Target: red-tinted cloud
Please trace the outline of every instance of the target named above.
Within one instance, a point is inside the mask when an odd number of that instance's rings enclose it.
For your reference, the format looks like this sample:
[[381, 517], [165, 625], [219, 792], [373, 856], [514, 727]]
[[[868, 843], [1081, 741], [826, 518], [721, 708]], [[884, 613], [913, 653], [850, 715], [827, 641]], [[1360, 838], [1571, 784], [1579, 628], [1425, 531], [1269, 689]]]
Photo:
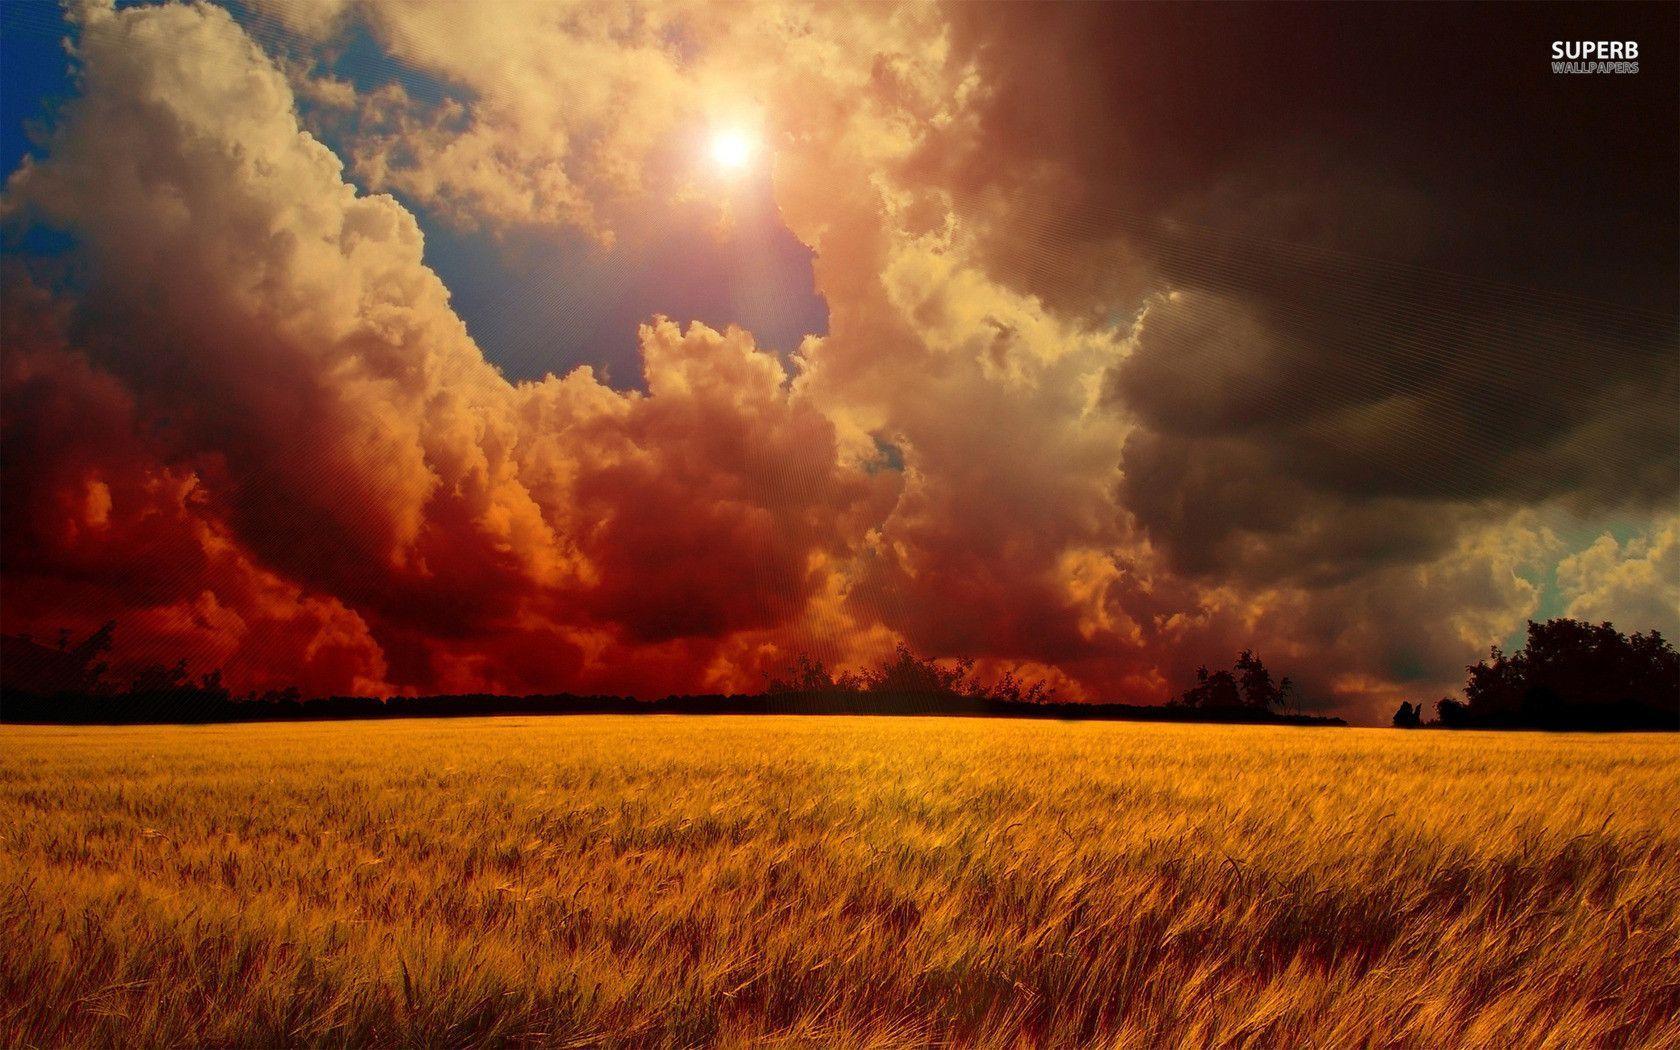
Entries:
[[[1252, 645], [1303, 681], [1309, 698], [1364, 713], [1452, 682], [1464, 662], [1540, 607], [1542, 577], [1565, 554], [1553, 520], [1616, 487], [1612, 449], [1644, 449], [1670, 405], [1609, 414], [1638, 369], [1605, 369], [1590, 398], [1551, 393], [1497, 443], [1460, 403], [1460, 372], [1441, 368], [1393, 390], [1365, 377], [1403, 376], [1442, 322], [1405, 334], [1417, 311], [1385, 309], [1380, 341], [1359, 335], [1361, 284], [1316, 297], [1326, 274], [1246, 250], [1208, 256], [1184, 230], [1235, 225], [1262, 245], [1326, 223], [1370, 252], [1418, 253], [1443, 242], [1418, 227], [1418, 196], [1294, 142], [1288, 164], [1257, 172], [1237, 132], [1200, 139], [1174, 123], [1170, 105], [1094, 97], [1064, 70], [1048, 76], [1024, 36], [934, 7], [689, 9], [567, 18], [542, 5], [498, 5], [466, 18], [450, 3], [344, 8], [288, 24], [286, 72], [222, 10], [171, 5], [80, 13], [80, 94], [61, 111], [44, 159], [13, 176], [3, 202], [8, 224], [46, 223], [73, 234], [80, 281], [58, 301], [6, 281], [4, 626], [41, 634], [118, 617], [128, 661], [187, 654], [198, 671], [221, 665], [238, 687], [299, 683], [309, 690], [737, 690], [802, 649], [843, 664], [909, 645], [1056, 679], [1070, 695], [1153, 701], [1182, 686], [1197, 664]], [[361, 181], [420, 200], [466, 227], [581, 228], [605, 240], [630, 209], [642, 229], [705, 195], [682, 152], [721, 115], [761, 130], [782, 221], [807, 246], [831, 323], [783, 362], [744, 332], [654, 320], [638, 332], [646, 391], [615, 390], [589, 369], [512, 384], [485, 360], [425, 260], [422, 228], [394, 197], [359, 191], [305, 118], [330, 121]], [[367, 94], [310, 71], [307, 55], [356, 20], [399, 60], [461, 91], [440, 110], [388, 89]], [[1673, 544], [1655, 536], [1574, 556], [1563, 580], [1580, 609], [1636, 608]], [[1667, 461], [1643, 456], [1627, 503], [1644, 514], [1673, 481]], [[1538, 340], [1555, 370], [1585, 329], [1573, 321]], [[1088, 34], [1070, 13], [1045, 30], [1070, 45]], [[1510, 321], [1495, 311], [1465, 315], [1473, 332]], [[1511, 347], [1487, 339], [1468, 347], [1501, 362]]]

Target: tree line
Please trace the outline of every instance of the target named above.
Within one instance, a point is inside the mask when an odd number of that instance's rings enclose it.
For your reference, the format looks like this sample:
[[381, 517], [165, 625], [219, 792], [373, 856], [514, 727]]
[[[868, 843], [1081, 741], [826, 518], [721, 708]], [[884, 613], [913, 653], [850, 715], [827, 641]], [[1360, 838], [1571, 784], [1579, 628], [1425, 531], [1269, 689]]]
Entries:
[[1446, 696], [1435, 702], [1436, 719], [1426, 722], [1424, 703], [1403, 702], [1392, 719], [1396, 727], [1680, 730], [1680, 653], [1656, 630], [1626, 636], [1608, 622], [1594, 624], [1570, 618], [1556, 618], [1544, 622], [1528, 621], [1525, 646], [1511, 654], [1493, 646], [1488, 657], [1468, 667], [1462, 700]]
[[305, 698], [294, 688], [234, 696], [218, 670], [193, 678], [185, 661], [142, 666], [123, 683], [115, 682], [104, 657], [111, 649], [117, 624], [110, 622], [76, 645], [61, 631], [56, 647], [23, 636], [0, 637], [0, 719], [13, 722], [86, 723], [205, 722], [551, 713], [833, 714], [960, 715], [1003, 717], [1341, 725], [1341, 719], [1284, 712], [1288, 678], [1275, 687], [1263, 664], [1251, 652], [1240, 655], [1235, 672], [1202, 673], [1202, 684], [1166, 705], [1065, 702], [1043, 681], [1027, 681], [1011, 670], [989, 679], [977, 673], [973, 659], [942, 661], [921, 657], [903, 645], [868, 669], [835, 673], [810, 656], [799, 656], [785, 670], [767, 676], [762, 693], [678, 695], [648, 700], [613, 695], [541, 694], [518, 696], [479, 694], [387, 698], [356, 696]]
[[[185, 661], [141, 666], [124, 682], [115, 681], [107, 661], [118, 625], [111, 621], [77, 643], [63, 630], [53, 646], [22, 635], [0, 637], [0, 719], [15, 722], [191, 722], [531, 713], [730, 713], [937, 714], [1076, 719], [1341, 724], [1339, 719], [1304, 715], [1291, 677], [1276, 678], [1253, 650], [1242, 650], [1230, 669], [1198, 668], [1195, 683], [1162, 705], [1067, 702], [1043, 681], [1026, 681], [1011, 670], [988, 680], [977, 673], [973, 659], [942, 661], [921, 657], [903, 645], [868, 669], [835, 673], [807, 655], [767, 677], [762, 693], [686, 695], [646, 700], [614, 695], [540, 694], [521, 696], [466, 694], [418, 697], [303, 697], [296, 687], [235, 696], [217, 670], [194, 678]], [[1442, 697], [1428, 721], [1425, 703], [1404, 702], [1391, 720], [1396, 727], [1680, 730], [1680, 655], [1658, 631], [1625, 635], [1611, 625], [1560, 618], [1527, 624], [1527, 645], [1510, 654], [1495, 646], [1488, 657], [1468, 667], [1462, 698]]]

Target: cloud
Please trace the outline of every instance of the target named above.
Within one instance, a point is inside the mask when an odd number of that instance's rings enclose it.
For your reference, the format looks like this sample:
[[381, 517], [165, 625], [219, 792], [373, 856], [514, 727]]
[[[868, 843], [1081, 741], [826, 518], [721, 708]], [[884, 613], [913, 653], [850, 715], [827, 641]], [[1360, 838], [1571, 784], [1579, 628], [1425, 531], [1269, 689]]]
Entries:
[[259, 21], [271, 20], [289, 31], [317, 41], [331, 38], [344, 29], [351, 8], [350, 0], [249, 0], [249, 5]]
[[396, 82], [368, 94], [351, 154], [356, 170], [375, 189], [396, 191], [468, 227], [531, 224], [574, 226], [610, 240], [617, 223], [649, 193], [670, 193], [669, 160], [681, 150], [697, 156], [701, 143], [691, 135], [704, 116], [704, 74], [687, 59], [699, 38], [716, 31], [728, 21], [698, 6], [494, 5], [468, 12], [446, 0], [404, 6], [358, 5], [358, 15], [388, 51], [412, 68], [439, 79], [471, 99], [418, 100]]
[[[1652, 81], [1607, 95], [1525, 75], [1526, 52], [1514, 44], [1467, 60], [1457, 76], [1418, 82], [1416, 54], [1486, 39], [1523, 40], [1547, 31], [1517, 11], [1389, 12], [1374, 22], [1348, 11], [1301, 9], [1278, 18], [1252, 9], [1135, 7], [1037, 12], [954, 11], [956, 54], [970, 56], [988, 89], [976, 104], [978, 137], [930, 144], [921, 163], [948, 186], [984, 239], [987, 268], [1066, 314], [1097, 316], [1149, 308], [1136, 351], [1113, 374], [1113, 402], [1142, 420], [1130, 459], [1151, 474], [1152, 501], [1169, 503], [1227, 464], [1284, 489], [1284, 499], [1256, 502], [1237, 484], [1229, 506], [1205, 503], [1207, 514], [1261, 530], [1285, 529], [1291, 505], [1317, 519], [1297, 488], [1351, 504], [1405, 501], [1450, 519], [1463, 503], [1556, 501], [1581, 514], [1635, 513], [1671, 502], [1680, 484], [1670, 425], [1680, 382], [1675, 349], [1677, 216], [1670, 187], [1677, 143], [1668, 130], [1628, 163], [1597, 164], [1584, 140], [1627, 122], [1672, 125], [1673, 99]], [[1156, 527], [1154, 535], [1192, 565], [1215, 563], [1214, 537]], [[1400, 514], [1400, 547], [1418, 547], [1412, 515]], [[1671, 15], [1627, 10], [1621, 18], [1673, 24]], [[1249, 87], [1235, 96], [1222, 88], [1234, 78]], [[1042, 54], [1067, 56], [1046, 70]]]
[[6, 537], [0, 560], [6, 584], [5, 629], [50, 638], [60, 627], [87, 634], [110, 616], [122, 617], [119, 675], [147, 662], [173, 663], [183, 656], [197, 673], [220, 667], [243, 689], [298, 687], [311, 692], [388, 690], [384, 657], [362, 618], [331, 596], [308, 593], [255, 563], [207, 504], [207, 492], [191, 470], [165, 463], [149, 434], [157, 432], [128, 391], [64, 343], [61, 310], [42, 292], [14, 271], [6, 279], [0, 330], [6, 349], [0, 381], [0, 448], [9, 467], [0, 478], [0, 527]]
[[[590, 645], [710, 638], [795, 617], [821, 581], [824, 557], [844, 555], [849, 516], [891, 481], [841, 464], [832, 425], [793, 391], [782, 366], [744, 334], [658, 323], [642, 330], [648, 393], [612, 391], [588, 371], [512, 386], [484, 361], [422, 257], [423, 238], [411, 215], [388, 196], [363, 196], [345, 182], [337, 157], [299, 128], [288, 83], [223, 11], [173, 6], [92, 15], [78, 40], [83, 92], [66, 110], [46, 161], [24, 167], [9, 183], [6, 206], [73, 231], [93, 279], [76, 327], [87, 382], [131, 400], [149, 421], [160, 462], [244, 556], [301, 589], [354, 607], [389, 653], [393, 681], [410, 686], [470, 682], [463, 650], [510, 633], [558, 651], [543, 684], [553, 688], [585, 663]], [[10, 472], [24, 509], [54, 498], [35, 468]], [[496, 681], [542, 680], [544, 661], [512, 660]], [[693, 680], [693, 665], [670, 668], [669, 687]], [[685, 659], [706, 664], [703, 644]]]
[[[27, 411], [7, 420], [7, 623], [46, 629], [61, 608], [128, 617], [268, 681], [304, 652], [322, 653], [321, 689], [745, 689], [797, 650], [856, 664], [905, 641], [925, 652], [1028, 667], [1084, 696], [1156, 702], [1185, 684], [1196, 666], [1252, 645], [1301, 681], [1309, 701], [1370, 716], [1453, 685], [1465, 663], [1537, 610], [1560, 519], [1645, 515], [1677, 489], [1670, 414], [1679, 385], [1660, 235], [1600, 210], [1632, 259], [1623, 287], [1602, 287], [1604, 241], [1571, 218], [1551, 231], [1587, 248], [1522, 285], [1501, 284], [1533, 247], [1478, 195], [1503, 176], [1471, 155], [1454, 183], [1383, 99], [1318, 90], [1314, 75], [1375, 82], [1358, 70], [1282, 72], [1222, 43], [1260, 28], [1233, 9], [1018, 10], [928, 7], [618, 7], [421, 3], [271, 11], [306, 71], [356, 26], [416, 76], [359, 91], [329, 74], [293, 80], [225, 12], [209, 6], [90, 9], [77, 41], [82, 93], [64, 109], [45, 158], [14, 175], [2, 204], [12, 223], [44, 222], [73, 232], [87, 277], [49, 350], [8, 361], [6, 397], [100, 420], [97, 445], [47, 451], [65, 423]], [[486, 361], [424, 258], [424, 232], [393, 192], [465, 227], [644, 231], [695, 206], [699, 135], [724, 118], [762, 129], [779, 219], [808, 247], [830, 325], [783, 361], [741, 330], [653, 319], [637, 333], [646, 390], [615, 390], [589, 369], [512, 384]], [[1635, 608], [1657, 539], [1564, 561], [1579, 607]], [[190, 520], [197, 545], [166, 549], [160, 578], [123, 568], [139, 547], [64, 538]], [[41, 557], [28, 603], [10, 597], [28, 553], [69, 543], [107, 560]], [[350, 169], [307, 129], [328, 110]], [[1297, 11], [1272, 44], [1343, 14]], [[266, 649], [241, 643], [259, 622], [294, 624]], [[1545, 180], [1529, 185], [1517, 219], [1555, 203]], [[1257, 85], [1238, 99], [1208, 87], [1236, 71]], [[1450, 96], [1422, 102], [1448, 128]], [[1168, 54], [1209, 77], [1158, 67]]]
[[1680, 521], [1671, 519], [1623, 542], [1606, 533], [1588, 547], [1561, 560], [1557, 566], [1558, 585], [1567, 601], [1566, 615], [1594, 622], [1612, 621], [1630, 630], [1658, 629], [1671, 638], [1680, 633]]

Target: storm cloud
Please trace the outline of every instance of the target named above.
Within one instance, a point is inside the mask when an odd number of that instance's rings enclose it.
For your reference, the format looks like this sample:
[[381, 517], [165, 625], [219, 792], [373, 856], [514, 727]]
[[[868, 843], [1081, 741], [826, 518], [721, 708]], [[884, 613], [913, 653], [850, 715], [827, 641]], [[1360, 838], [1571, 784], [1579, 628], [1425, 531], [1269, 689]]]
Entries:
[[[1400, 697], [1451, 687], [1465, 663], [1547, 607], [1669, 629], [1674, 608], [1677, 209], [1672, 10], [978, 6], [551, 7], [273, 3], [235, 17], [215, 6], [85, 7], [76, 16], [77, 93], [3, 197], [7, 226], [68, 231], [76, 279], [55, 282], [49, 260], [15, 260], [6, 282], [5, 626], [39, 632], [121, 617], [138, 652], [191, 644], [196, 661], [264, 687], [301, 672], [313, 691], [747, 688], [798, 651], [853, 665], [899, 644], [1048, 679], [1068, 695], [1158, 702], [1202, 664], [1250, 645], [1297, 675], [1310, 702], [1368, 718]], [[473, 339], [427, 259], [422, 216], [489, 239], [563, 230], [598, 245], [731, 204], [691, 162], [705, 128], [744, 121], [763, 137], [776, 221], [807, 247], [829, 324], [780, 356], [740, 329], [665, 319], [654, 300], [637, 334], [641, 385], [616, 387], [586, 365], [511, 382]], [[1546, 40], [1604, 34], [1652, 41], [1634, 77], [1553, 77]], [[397, 80], [354, 84], [332, 66], [351, 36], [441, 89], [434, 99]]]

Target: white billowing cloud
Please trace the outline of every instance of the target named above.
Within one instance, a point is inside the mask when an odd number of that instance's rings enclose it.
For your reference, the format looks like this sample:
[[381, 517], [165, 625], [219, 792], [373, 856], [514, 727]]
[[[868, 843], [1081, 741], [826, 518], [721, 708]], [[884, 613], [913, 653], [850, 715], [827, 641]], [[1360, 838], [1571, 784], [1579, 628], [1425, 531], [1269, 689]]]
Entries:
[[333, 36], [344, 28], [351, 8], [351, 0], [247, 0], [247, 5], [258, 17], [271, 19], [288, 30], [314, 40], [324, 40]]
[[1586, 548], [1559, 561], [1557, 568], [1558, 584], [1567, 602], [1566, 615], [1594, 622], [1610, 621], [1626, 632], [1657, 629], [1670, 639], [1680, 635], [1680, 519], [1670, 519], [1622, 543], [1607, 532]]
[[[451, 100], [440, 106], [416, 101], [394, 84], [369, 95], [352, 152], [355, 168], [374, 188], [396, 190], [465, 225], [564, 224], [610, 238], [617, 213], [654, 189], [669, 189], [671, 171], [658, 169], [685, 147], [697, 157], [705, 111], [684, 56], [684, 45], [726, 23], [700, 7], [684, 5], [554, 4], [484, 4], [468, 9], [450, 0], [425, 0], [412, 5], [363, 5], [359, 13], [392, 55], [470, 95], [470, 105]], [[734, 11], [743, 21], [755, 17], [752, 7]]]

